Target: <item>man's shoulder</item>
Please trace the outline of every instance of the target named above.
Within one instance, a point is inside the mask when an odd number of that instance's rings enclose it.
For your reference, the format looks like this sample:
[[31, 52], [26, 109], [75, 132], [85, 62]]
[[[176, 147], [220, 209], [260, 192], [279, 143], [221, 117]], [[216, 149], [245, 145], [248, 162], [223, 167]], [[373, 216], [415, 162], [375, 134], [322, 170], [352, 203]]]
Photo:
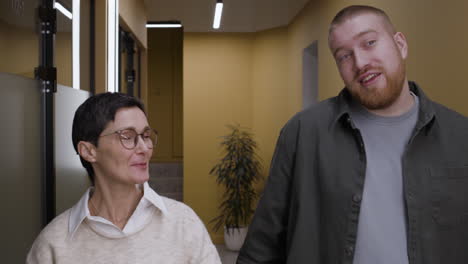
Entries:
[[460, 126], [464, 128], [468, 129], [468, 117], [456, 111], [436, 102], [432, 101], [433, 108], [435, 112], [436, 117], [439, 121], [440, 122], [448, 124], [457, 124], [457, 126]]
[[338, 96], [336, 96], [312, 105], [301, 111], [295, 114], [286, 124], [282, 130], [293, 130], [316, 127], [317, 128], [326, 127], [337, 118], [339, 106]]

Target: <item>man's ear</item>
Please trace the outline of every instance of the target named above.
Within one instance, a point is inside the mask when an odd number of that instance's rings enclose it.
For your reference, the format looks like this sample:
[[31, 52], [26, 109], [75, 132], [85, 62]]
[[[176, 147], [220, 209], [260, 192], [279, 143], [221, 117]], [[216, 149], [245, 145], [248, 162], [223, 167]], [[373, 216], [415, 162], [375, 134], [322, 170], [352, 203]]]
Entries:
[[78, 141], [77, 149], [80, 156], [87, 161], [91, 163], [96, 162], [96, 155], [97, 153], [96, 148], [92, 143], [85, 141], [80, 141], [79, 143]]
[[396, 44], [399, 50], [402, 57], [402, 59], [406, 59], [408, 54], [408, 47], [406, 38], [403, 33], [399, 32], [397, 32], [393, 37]]

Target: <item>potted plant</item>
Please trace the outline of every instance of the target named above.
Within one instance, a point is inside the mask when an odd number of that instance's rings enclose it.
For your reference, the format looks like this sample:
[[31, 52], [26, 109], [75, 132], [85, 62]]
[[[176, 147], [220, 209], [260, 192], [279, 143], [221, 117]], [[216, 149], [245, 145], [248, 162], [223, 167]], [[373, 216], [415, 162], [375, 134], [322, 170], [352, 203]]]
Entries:
[[257, 197], [257, 194], [254, 188], [254, 184], [262, 178], [261, 173], [262, 167], [259, 156], [256, 154], [257, 148], [257, 144], [253, 138], [253, 134], [239, 125], [228, 125], [230, 133], [222, 138], [220, 145], [222, 147], [224, 156], [219, 161], [211, 170], [210, 174], [216, 176], [216, 182], [224, 187], [224, 192], [222, 197], [222, 201], [219, 207], [220, 214], [210, 222], [214, 222], [214, 230], [216, 231], [224, 226], [224, 239], [227, 248], [231, 250], [238, 251], [242, 245], [247, 232], [247, 228], [254, 211], [253, 204]]

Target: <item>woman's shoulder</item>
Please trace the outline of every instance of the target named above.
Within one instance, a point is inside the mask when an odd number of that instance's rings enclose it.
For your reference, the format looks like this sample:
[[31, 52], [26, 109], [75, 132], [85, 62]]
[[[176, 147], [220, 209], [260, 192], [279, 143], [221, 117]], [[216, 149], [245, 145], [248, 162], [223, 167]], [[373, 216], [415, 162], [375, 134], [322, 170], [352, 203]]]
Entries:
[[47, 263], [53, 260], [53, 249], [65, 244], [68, 233], [68, 228], [70, 208], [53, 219], [39, 234], [35, 240], [28, 254], [26, 263]]
[[69, 218], [70, 210], [72, 209], [68, 209], [57, 216], [41, 231], [36, 240], [43, 241], [53, 241], [62, 240], [66, 239], [68, 232]]
[[196, 214], [192, 208], [188, 205], [182, 202], [163, 196], [161, 196], [165, 205], [169, 215], [173, 215], [173, 217], [194, 217], [194, 216], [198, 218]]

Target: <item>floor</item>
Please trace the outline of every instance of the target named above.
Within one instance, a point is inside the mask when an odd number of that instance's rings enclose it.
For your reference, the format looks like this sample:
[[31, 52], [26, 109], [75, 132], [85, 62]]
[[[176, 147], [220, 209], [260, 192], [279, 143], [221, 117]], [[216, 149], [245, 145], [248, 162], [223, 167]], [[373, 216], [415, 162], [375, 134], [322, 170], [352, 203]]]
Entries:
[[238, 254], [238, 252], [235, 252], [228, 249], [222, 244], [218, 244], [220, 245], [216, 245], [216, 247], [220, 256], [222, 264], [235, 264]]

